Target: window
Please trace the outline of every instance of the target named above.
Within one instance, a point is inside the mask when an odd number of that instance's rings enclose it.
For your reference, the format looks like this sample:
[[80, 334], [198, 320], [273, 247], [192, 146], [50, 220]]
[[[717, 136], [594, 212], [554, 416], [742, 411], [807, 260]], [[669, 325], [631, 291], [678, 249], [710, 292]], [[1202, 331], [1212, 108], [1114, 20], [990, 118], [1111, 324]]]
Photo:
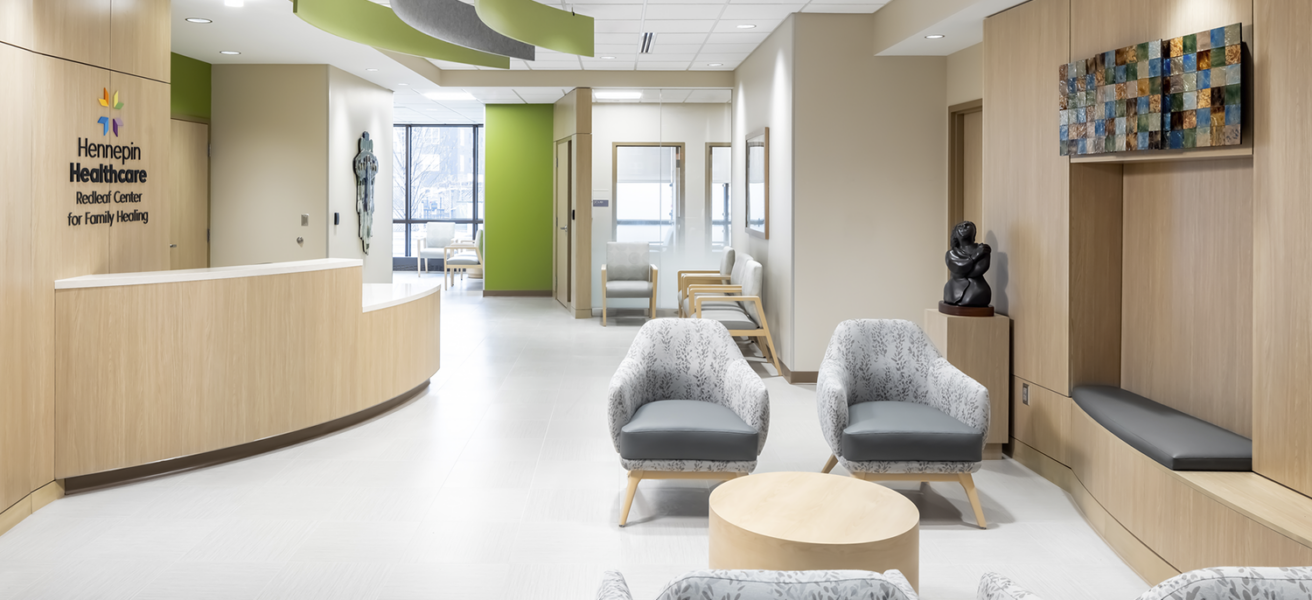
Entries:
[[717, 251], [731, 244], [731, 176], [732, 148], [727, 144], [711, 144], [708, 153], [708, 190], [707, 195], [708, 209], [707, 213], [710, 217], [710, 228], [711, 247]]
[[416, 240], [423, 239], [428, 222], [451, 222], [456, 224], [456, 234], [458, 238], [470, 239], [483, 222], [483, 125], [396, 125], [394, 139], [394, 242], [393, 257], [410, 257], [414, 255]]
[[647, 242], [673, 246], [677, 212], [681, 212], [679, 204], [682, 200], [680, 162], [681, 146], [669, 145], [618, 145], [615, 149], [615, 240], [621, 242]]

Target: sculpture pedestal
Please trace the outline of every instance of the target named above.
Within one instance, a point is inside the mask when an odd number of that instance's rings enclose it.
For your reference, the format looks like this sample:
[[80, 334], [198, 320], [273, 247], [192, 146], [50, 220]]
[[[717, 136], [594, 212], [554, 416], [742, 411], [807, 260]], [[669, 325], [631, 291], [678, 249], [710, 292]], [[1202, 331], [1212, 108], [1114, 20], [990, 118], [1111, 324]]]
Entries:
[[947, 315], [933, 308], [925, 310], [924, 328], [940, 353], [953, 365], [986, 387], [989, 393], [991, 409], [990, 428], [986, 437], [985, 458], [1000, 458], [1001, 446], [1009, 439], [1009, 419], [1010, 319], [1002, 315], [979, 317]]
[[967, 317], [991, 317], [995, 315], [993, 306], [981, 307], [961, 306], [953, 305], [940, 301], [938, 307], [939, 312], [947, 315]]

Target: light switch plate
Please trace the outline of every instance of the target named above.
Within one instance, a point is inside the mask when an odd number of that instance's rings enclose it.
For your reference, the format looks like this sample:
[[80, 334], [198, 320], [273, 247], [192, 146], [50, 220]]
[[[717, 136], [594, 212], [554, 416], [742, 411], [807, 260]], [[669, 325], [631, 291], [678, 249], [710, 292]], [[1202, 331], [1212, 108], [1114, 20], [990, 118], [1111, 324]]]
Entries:
[[308, 226], [309, 224], [309, 214], [304, 212], [301, 216], [301, 225], [304, 226]]
[[1025, 406], [1030, 404], [1029, 397], [1029, 384], [1022, 384], [1022, 402]]

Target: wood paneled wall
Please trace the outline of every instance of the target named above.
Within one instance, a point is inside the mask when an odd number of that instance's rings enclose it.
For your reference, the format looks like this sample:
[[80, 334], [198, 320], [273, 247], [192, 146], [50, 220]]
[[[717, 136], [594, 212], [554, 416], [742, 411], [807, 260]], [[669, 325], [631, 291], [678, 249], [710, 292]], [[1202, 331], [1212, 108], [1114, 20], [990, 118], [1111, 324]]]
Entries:
[[361, 313], [361, 267], [205, 281], [60, 290], [56, 292], [56, 478], [94, 473], [215, 450], [309, 427], [363, 410], [397, 396], [430, 378], [438, 369], [439, 294], [369, 313]]
[[1055, 74], [1059, 65], [1068, 61], [1069, 35], [1069, 0], [1033, 0], [986, 19], [984, 50], [984, 175], [983, 240], [994, 247], [992, 278], [995, 307], [1014, 320], [1012, 374], [1065, 395], [1069, 386], [1069, 260], [1069, 174], [1066, 157], [1059, 156], [1053, 132], [1055, 120], [1041, 116], [1055, 113]]
[[1252, 437], [1252, 347], [1253, 325], [1252, 223], [1253, 159], [1173, 163], [1144, 163], [1125, 166], [1124, 270], [1121, 374], [1124, 388], [1240, 434]]
[[1253, 388], [1254, 470], [1305, 494], [1312, 495], [1312, 438], [1307, 433], [1312, 420], [1312, 293], [1312, 205], [1312, 121], [1307, 118], [1307, 99], [1312, 96], [1312, 83], [1306, 75], [1306, 60], [1312, 49], [1307, 33], [1312, 27], [1312, 3], [1281, 0], [1256, 0], [1255, 55], [1254, 97], [1262, 103], [1255, 116], [1255, 186], [1253, 202]]
[[[86, 274], [168, 268], [169, 230], [167, 204], [170, 14], [169, 0], [0, 0], [0, 71], [6, 79], [5, 114], [0, 123], [0, 212], [0, 307], [0, 380], [6, 384], [0, 395], [0, 511], [23, 501], [33, 506], [30, 494], [53, 481], [55, 446], [54, 280]], [[68, 227], [68, 213], [84, 213], [89, 207], [76, 204], [75, 192], [116, 190], [144, 193], [142, 204], [94, 205], [98, 208], [150, 210], [150, 222]], [[114, 162], [116, 167], [145, 169], [149, 174], [146, 184], [69, 183], [69, 162], [93, 166]], [[138, 164], [77, 156], [77, 138], [142, 147], [144, 156]], [[127, 125], [118, 135], [103, 136], [97, 118], [119, 116]], [[101, 107], [97, 101], [105, 89], [119, 92], [123, 110]]]

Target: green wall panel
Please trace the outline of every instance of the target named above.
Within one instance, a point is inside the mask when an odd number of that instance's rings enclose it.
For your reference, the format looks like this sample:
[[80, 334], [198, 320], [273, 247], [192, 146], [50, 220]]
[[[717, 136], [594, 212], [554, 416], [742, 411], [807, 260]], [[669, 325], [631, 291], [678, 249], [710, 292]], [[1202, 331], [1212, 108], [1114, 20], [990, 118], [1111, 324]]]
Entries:
[[552, 290], [553, 164], [553, 105], [504, 105], [488, 104], [486, 108], [485, 153], [485, 289], [497, 291]]
[[211, 116], [211, 64], [175, 53], [171, 54], [171, 116], [175, 118], [202, 120], [208, 122]]

